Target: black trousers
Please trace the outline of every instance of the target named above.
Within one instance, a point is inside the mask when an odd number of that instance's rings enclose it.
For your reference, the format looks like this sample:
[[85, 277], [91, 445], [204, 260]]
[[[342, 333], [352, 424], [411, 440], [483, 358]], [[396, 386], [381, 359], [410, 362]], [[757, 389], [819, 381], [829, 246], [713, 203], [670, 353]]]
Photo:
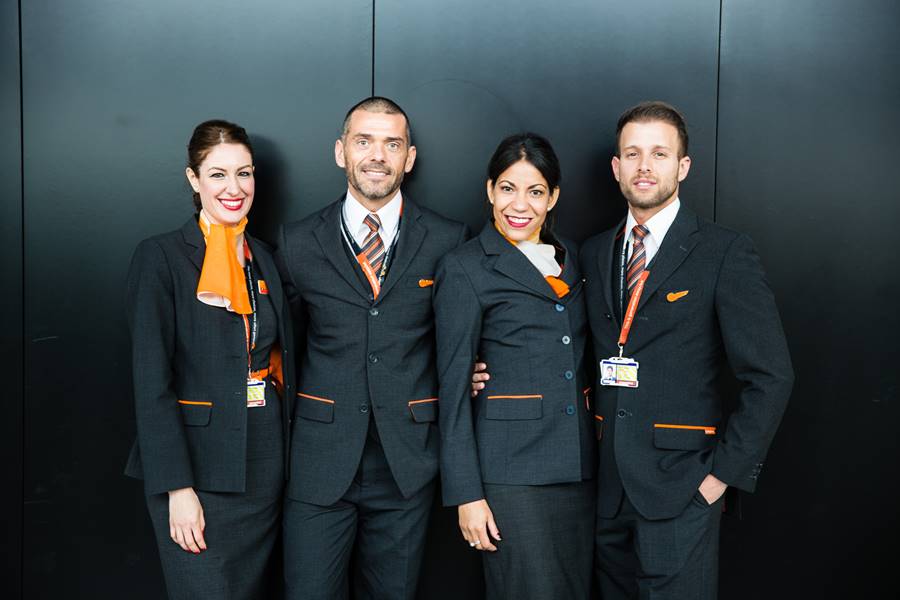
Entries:
[[197, 555], [184, 550], [169, 537], [168, 493], [147, 496], [147, 503], [158, 545], [169, 599], [250, 600], [279, 597], [280, 591], [280, 543], [284, 471], [280, 402], [272, 386], [267, 386], [266, 406], [247, 409], [247, 460], [245, 493], [226, 493], [195, 490], [203, 509], [206, 526], [204, 536], [208, 549]]
[[403, 497], [393, 478], [383, 451], [375, 436], [369, 435], [357, 473], [349, 489], [339, 501], [329, 506], [320, 506], [286, 498], [284, 518], [284, 567], [287, 598], [297, 600], [341, 600], [349, 597], [351, 556], [354, 569], [352, 576], [355, 600], [414, 600], [426, 537], [428, 520], [435, 489], [434, 481], [410, 498]]
[[594, 480], [537, 486], [485, 484], [484, 491], [502, 539], [494, 544], [499, 548], [496, 552], [482, 552], [486, 586], [486, 599], [491, 600], [587, 600], [590, 596], [594, 522], [596, 510], [596, 488]]
[[680, 515], [671, 519], [649, 520], [642, 517], [623, 493], [621, 508], [614, 518], [597, 517], [596, 530], [595, 563], [596, 576], [602, 600], [715, 600], [717, 596], [719, 532], [722, 498], [710, 506], [698, 490]]

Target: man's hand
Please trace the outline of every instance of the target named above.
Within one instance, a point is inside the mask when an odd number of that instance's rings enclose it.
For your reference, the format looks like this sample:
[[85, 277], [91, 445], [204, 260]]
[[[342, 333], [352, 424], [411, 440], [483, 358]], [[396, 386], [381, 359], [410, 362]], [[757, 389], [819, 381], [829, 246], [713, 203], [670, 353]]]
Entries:
[[707, 504], [711, 505], [717, 501], [724, 493], [728, 487], [726, 483], [723, 482], [711, 474], [708, 474], [701, 483], [698, 490], [703, 496], [707, 503]]
[[482, 499], [458, 506], [459, 524], [463, 536], [472, 548], [494, 552], [498, 549], [492, 542], [487, 532], [497, 541], [501, 540], [499, 531], [486, 500]]
[[193, 488], [188, 487], [168, 492], [169, 498], [169, 514], [170, 536], [183, 550], [198, 554], [207, 548], [203, 534], [205, 527], [205, 523], [202, 506]]
[[472, 386], [471, 395], [473, 398], [478, 395], [480, 390], [484, 389], [485, 385], [484, 382], [490, 379], [490, 375], [486, 372], [487, 366], [485, 363], [477, 362], [474, 365], [472, 376]]

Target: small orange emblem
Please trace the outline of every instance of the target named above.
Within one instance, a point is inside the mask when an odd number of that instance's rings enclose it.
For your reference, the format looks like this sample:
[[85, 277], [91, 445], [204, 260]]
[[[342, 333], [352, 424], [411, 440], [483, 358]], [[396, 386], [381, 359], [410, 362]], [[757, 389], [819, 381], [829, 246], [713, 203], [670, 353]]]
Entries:
[[263, 280], [258, 280], [258, 290], [261, 295], [268, 295], [268, 289], [265, 281]]
[[433, 286], [434, 282], [433, 280], [427, 279], [420, 279], [418, 282], [419, 287], [423, 288]]
[[689, 294], [689, 290], [685, 290], [683, 291], [675, 292], [671, 292], [667, 294], [666, 298], [668, 302], [673, 303]]

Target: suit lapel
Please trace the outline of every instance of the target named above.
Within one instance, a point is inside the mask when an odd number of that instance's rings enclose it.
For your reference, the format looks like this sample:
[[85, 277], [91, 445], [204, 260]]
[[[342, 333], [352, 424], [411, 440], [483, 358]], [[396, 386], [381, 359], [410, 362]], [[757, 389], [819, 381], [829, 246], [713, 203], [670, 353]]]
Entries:
[[347, 259], [348, 250], [341, 229], [340, 223], [343, 197], [334, 203], [322, 214], [320, 222], [314, 230], [314, 235], [319, 243], [326, 258], [332, 265], [337, 272], [347, 283], [353, 289], [368, 303], [368, 298], [371, 291], [364, 280], [353, 271], [360, 270]]
[[558, 303], [559, 298], [541, 274], [531, 263], [525, 255], [499, 233], [492, 222], [488, 222], [478, 236], [487, 255], [498, 255], [493, 267], [497, 271], [512, 279], [537, 294]]
[[205, 257], [206, 247], [202, 232], [198, 224], [197, 219], [192, 217], [181, 227], [181, 231], [184, 241], [192, 250], [189, 251], [189, 257], [192, 263], [197, 267], [198, 271], [202, 271], [202, 268]]
[[[259, 267], [259, 273], [255, 279], [260, 279], [265, 280], [271, 302], [275, 309], [280, 320], [283, 316], [282, 311], [283, 302], [281, 286], [278, 279], [279, 275], [275, 266], [268, 252], [262, 251], [255, 251], [260, 248], [260, 242], [248, 235], [246, 237], [253, 257], [254, 263]], [[259, 292], [258, 283], [254, 282], [257, 287], [257, 293]]]
[[648, 278], [638, 306], [638, 312], [653, 295], [660, 286], [682, 263], [697, 243], [697, 237], [693, 235], [698, 229], [697, 217], [682, 205], [663, 241], [656, 255], [646, 269], [651, 272]]
[[376, 303], [381, 301], [402, 277], [418, 252], [420, 247], [424, 240], [427, 232], [425, 227], [420, 221], [422, 213], [415, 204], [403, 196], [403, 204], [401, 222], [397, 240], [394, 250], [395, 255], [391, 260], [386, 278], [383, 283]]
[[613, 295], [617, 288], [618, 265], [613, 264], [613, 258], [616, 254], [616, 246], [621, 243], [622, 238], [621, 233], [624, 227], [625, 219], [615, 229], [610, 231], [609, 238], [601, 244], [598, 253], [598, 267], [601, 278], [601, 285], [609, 312], [616, 324], [621, 326], [620, 312], [614, 303], [618, 299]]

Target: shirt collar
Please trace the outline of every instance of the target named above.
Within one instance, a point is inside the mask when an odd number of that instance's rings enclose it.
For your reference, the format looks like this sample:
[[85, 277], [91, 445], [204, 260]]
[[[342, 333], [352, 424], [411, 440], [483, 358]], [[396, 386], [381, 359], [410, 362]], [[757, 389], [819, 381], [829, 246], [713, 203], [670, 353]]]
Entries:
[[[345, 221], [349, 230], [355, 234], [360, 231], [364, 225], [363, 221], [370, 211], [358, 201], [349, 188], [348, 189], [343, 209]], [[402, 205], [402, 196], [399, 189], [388, 203], [376, 212], [381, 222], [383, 232], [395, 232], [398, 227]]]
[[[649, 230], [649, 234], [656, 243], [657, 247], [661, 245], [664, 238], [676, 217], [680, 206], [680, 200], [677, 196], [674, 201], [647, 220], [644, 225]], [[625, 226], [625, 236], [626, 242], [629, 238], [633, 229], [637, 222], [629, 209]]]

